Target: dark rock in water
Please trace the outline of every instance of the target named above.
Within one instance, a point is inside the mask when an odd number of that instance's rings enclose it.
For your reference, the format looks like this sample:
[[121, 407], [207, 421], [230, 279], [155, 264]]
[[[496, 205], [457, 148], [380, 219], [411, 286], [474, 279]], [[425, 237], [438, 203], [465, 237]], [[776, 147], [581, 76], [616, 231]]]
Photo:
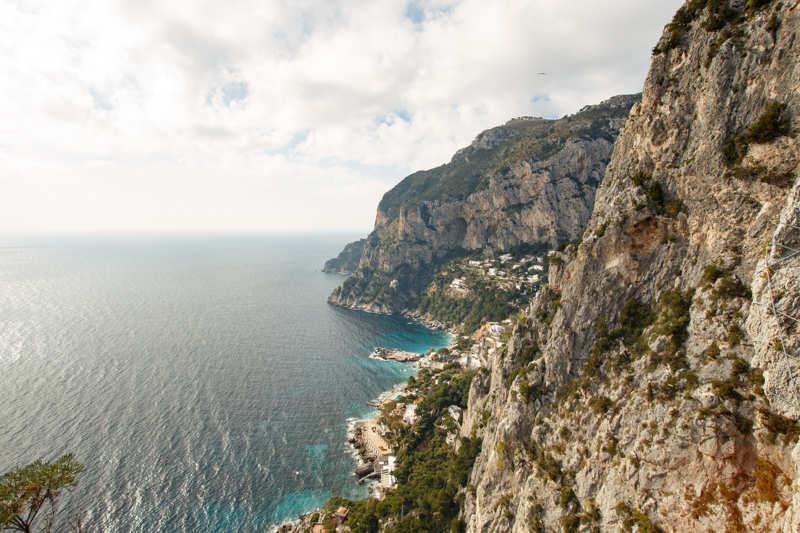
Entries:
[[419, 361], [423, 354], [398, 350], [400, 349], [376, 347], [374, 351], [374, 355], [388, 361], [399, 362], [414, 362]]
[[359, 477], [363, 477], [373, 472], [373, 463], [370, 462], [360, 466], [355, 469], [355, 474]]

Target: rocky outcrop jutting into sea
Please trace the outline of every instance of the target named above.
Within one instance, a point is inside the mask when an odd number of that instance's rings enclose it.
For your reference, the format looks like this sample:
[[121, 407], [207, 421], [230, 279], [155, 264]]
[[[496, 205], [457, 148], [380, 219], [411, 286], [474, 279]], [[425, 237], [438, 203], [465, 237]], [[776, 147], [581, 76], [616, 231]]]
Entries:
[[326, 261], [322, 271], [327, 272], [349, 274], [355, 272], [358, 268], [360, 259], [363, 253], [364, 245], [367, 239], [361, 239], [347, 245], [337, 257]]

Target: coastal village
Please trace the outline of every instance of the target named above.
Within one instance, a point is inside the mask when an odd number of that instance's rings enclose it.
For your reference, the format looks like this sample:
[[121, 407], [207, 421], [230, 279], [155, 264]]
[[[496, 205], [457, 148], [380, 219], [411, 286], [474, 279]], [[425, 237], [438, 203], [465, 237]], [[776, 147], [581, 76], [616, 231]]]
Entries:
[[[420, 401], [406, 383], [382, 394], [377, 401], [368, 403], [379, 411], [373, 419], [356, 423], [349, 441], [357, 450], [362, 463], [355, 471], [360, 483], [373, 480], [370, 490], [373, 497], [382, 500], [387, 492], [395, 488], [397, 482], [392, 474], [395, 462], [394, 447], [389, 441], [393, 426], [400, 424], [412, 426], [417, 419], [416, 410]], [[489, 358], [506, 343], [513, 328], [513, 322], [511, 318], [498, 322], [487, 322], [470, 335], [455, 335], [449, 347], [436, 350], [431, 349], [425, 354], [379, 347], [373, 352], [372, 357], [392, 362], [413, 363], [415, 370], [425, 370], [433, 374], [448, 369], [457, 368], [463, 371], [476, 370], [488, 365]], [[545, 272], [542, 258], [528, 257], [508, 265], [508, 272], [495, 268], [492, 261], [469, 261], [468, 266], [475, 275], [497, 278], [505, 283], [525, 283], [538, 284]], [[451, 405], [448, 410], [452, 423], [447, 435], [447, 443], [454, 447], [459, 435], [461, 411], [460, 406]], [[468, 292], [464, 276], [453, 280], [450, 287], [455, 290]], [[499, 257], [500, 264], [512, 261], [510, 254]], [[427, 324], [444, 329], [443, 324]], [[470, 347], [459, 350], [458, 345]], [[538, 273], [528, 275], [531, 270]]]
[[528, 255], [517, 258], [507, 253], [492, 258], [474, 259], [465, 259], [453, 262], [450, 266], [437, 275], [436, 285], [451, 298], [464, 298], [473, 296], [488, 285], [510, 292], [515, 291], [528, 295], [535, 293], [542, 284], [546, 282], [547, 268], [547, 257]]
[[[357, 421], [352, 428], [349, 441], [357, 453], [361, 463], [353, 470], [359, 484], [369, 484], [368, 490], [371, 498], [381, 502], [389, 492], [397, 488], [397, 480], [394, 475], [396, 460], [396, 436], [401, 428], [412, 428], [419, 418], [416, 411], [422, 399], [414, 388], [416, 377], [411, 377], [407, 382], [398, 385], [367, 404], [376, 408], [376, 415], [368, 420]], [[377, 346], [369, 357], [389, 362], [411, 364], [414, 371], [436, 383], [444, 371], [470, 372], [488, 366], [490, 358], [507, 343], [514, 326], [513, 318], [484, 322], [474, 332], [464, 332], [427, 317], [411, 313], [407, 315], [432, 328], [449, 331], [454, 336], [449, 346], [438, 350], [430, 349], [424, 354]], [[527, 256], [516, 258], [509, 253], [495, 257], [481, 260], [466, 259], [455, 262], [438, 275], [450, 280], [439, 289], [452, 298], [470, 298], [488, 284], [505, 290], [533, 296], [541, 285], [547, 282], [547, 257]], [[350, 509], [341, 506], [326, 514], [318, 509], [301, 517], [301, 522], [306, 522], [310, 533], [338, 532], [347, 533], [352, 529], [347, 525]], [[437, 427], [446, 432], [446, 443], [454, 449], [460, 437], [462, 409], [459, 405], [449, 405], [444, 418]]]
[[[390, 443], [393, 425], [402, 424], [411, 427], [417, 419], [416, 410], [420, 401], [406, 383], [382, 394], [378, 400], [368, 404], [377, 408], [377, 414], [372, 419], [355, 423], [349, 442], [357, 449], [362, 464], [354, 471], [360, 483], [371, 482], [370, 491], [372, 497], [382, 500], [388, 492], [396, 488], [397, 482], [392, 474], [395, 465], [394, 446]], [[392, 362], [413, 363], [415, 370], [426, 370], [432, 374], [457, 367], [463, 371], [476, 370], [489, 365], [489, 358], [506, 343], [513, 329], [513, 320], [508, 318], [499, 322], [487, 321], [469, 335], [449, 327], [454, 336], [449, 347], [421, 354], [377, 346], [371, 357]], [[547, 258], [527, 255], [517, 259], [509, 253], [498, 257], [481, 260], [464, 260], [456, 263], [443, 273], [449, 274], [458, 273], [449, 283], [447, 291], [451, 296], [469, 297], [477, 281], [496, 283], [504, 290], [530, 291], [532, 295], [547, 279]], [[452, 404], [447, 410], [453, 423], [448, 426], [446, 442], [454, 447], [460, 435], [461, 407]], [[416, 316], [432, 328], [448, 329], [445, 324]]]
[[[381, 501], [387, 492], [395, 488], [398, 483], [392, 474], [395, 464], [395, 447], [389, 441], [397, 425], [412, 426], [417, 420], [416, 410], [421, 400], [409, 387], [409, 383], [413, 383], [413, 377], [408, 383], [402, 384], [382, 394], [377, 401], [368, 403], [377, 408], [377, 415], [369, 420], [357, 422], [354, 426], [350, 442], [357, 451], [362, 463], [355, 471], [361, 484], [371, 479], [370, 494]], [[476, 342], [474, 346], [479, 349], [462, 354], [452, 346], [435, 351], [431, 350], [426, 354], [415, 354], [392, 349], [379, 348], [375, 351], [383, 360], [399, 362], [413, 362], [415, 367], [435, 375], [446, 368], [476, 369], [486, 364], [480, 353], [481, 344]], [[448, 409], [455, 424], [455, 429], [459, 428], [461, 409], [454, 405]], [[500, 338], [493, 337], [505, 329], [495, 323], [494, 333], [487, 337], [498, 343]], [[457, 431], [450, 431], [447, 438], [449, 444], [454, 445], [457, 438]]]

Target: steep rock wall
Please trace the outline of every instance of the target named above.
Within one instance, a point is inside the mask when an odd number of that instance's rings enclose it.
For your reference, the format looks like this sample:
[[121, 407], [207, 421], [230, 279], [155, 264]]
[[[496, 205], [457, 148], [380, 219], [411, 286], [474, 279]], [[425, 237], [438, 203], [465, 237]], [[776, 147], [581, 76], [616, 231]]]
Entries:
[[[797, 2], [694, 2], [687, 4], [666, 31], [655, 52], [640, 104], [635, 107], [621, 132], [581, 242], [551, 259], [550, 289], [541, 291], [506, 348], [494, 355], [491, 368], [474, 381], [463, 431], [483, 434], [483, 451], [476, 463], [466, 495], [465, 516], [468, 531], [622, 530], [673, 531], [797, 531], [800, 526], [800, 448], [797, 444], [796, 408], [778, 397], [792, 397], [774, 340], [781, 326], [787, 351], [797, 351], [797, 331], [789, 319], [800, 307], [797, 258], [784, 261], [772, 273], [770, 285], [763, 275], [766, 261], [789, 252], [763, 244], [777, 235], [778, 243], [797, 243], [797, 167], [800, 151], [794, 135], [756, 136], [755, 132], [773, 102], [783, 103], [778, 121], [797, 131], [800, 105], [796, 97], [800, 81], [796, 36], [800, 23]], [[763, 303], [776, 289], [781, 317], [778, 323]]]

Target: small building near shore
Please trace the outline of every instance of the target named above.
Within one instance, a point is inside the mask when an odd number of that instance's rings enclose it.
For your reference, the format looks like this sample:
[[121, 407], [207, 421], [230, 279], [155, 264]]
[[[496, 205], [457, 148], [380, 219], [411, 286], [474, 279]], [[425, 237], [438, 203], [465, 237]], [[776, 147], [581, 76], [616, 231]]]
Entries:
[[363, 440], [370, 455], [377, 457], [383, 454], [387, 454], [392, 452], [392, 448], [386, 442], [381, 435], [377, 433], [374, 422], [370, 422], [365, 425], [363, 433], [364, 437]]
[[395, 456], [391, 455], [383, 455], [376, 460], [375, 467], [375, 472], [380, 474], [381, 478], [381, 487], [385, 489], [393, 489], [396, 485], [396, 480], [393, 475], [391, 475], [395, 467]]
[[460, 418], [461, 416], [462, 410], [459, 406], [455, 405], [450, 405], [448, 408], [448, 412], [453, 419], [458, 423], [460, 422]]
[[403, 419], [404, 422], [408, 424], [412, 424], [416, 421], [417, 417], [415, 413], [418, 406], [419, 405], [415, 403], [411, 403], [406, 406], [406, 410]]
[[344, 506], [338, 508], [334, 515], [334, 518], [337, 524], [344, 524], [348, 517], [350, 510]]

